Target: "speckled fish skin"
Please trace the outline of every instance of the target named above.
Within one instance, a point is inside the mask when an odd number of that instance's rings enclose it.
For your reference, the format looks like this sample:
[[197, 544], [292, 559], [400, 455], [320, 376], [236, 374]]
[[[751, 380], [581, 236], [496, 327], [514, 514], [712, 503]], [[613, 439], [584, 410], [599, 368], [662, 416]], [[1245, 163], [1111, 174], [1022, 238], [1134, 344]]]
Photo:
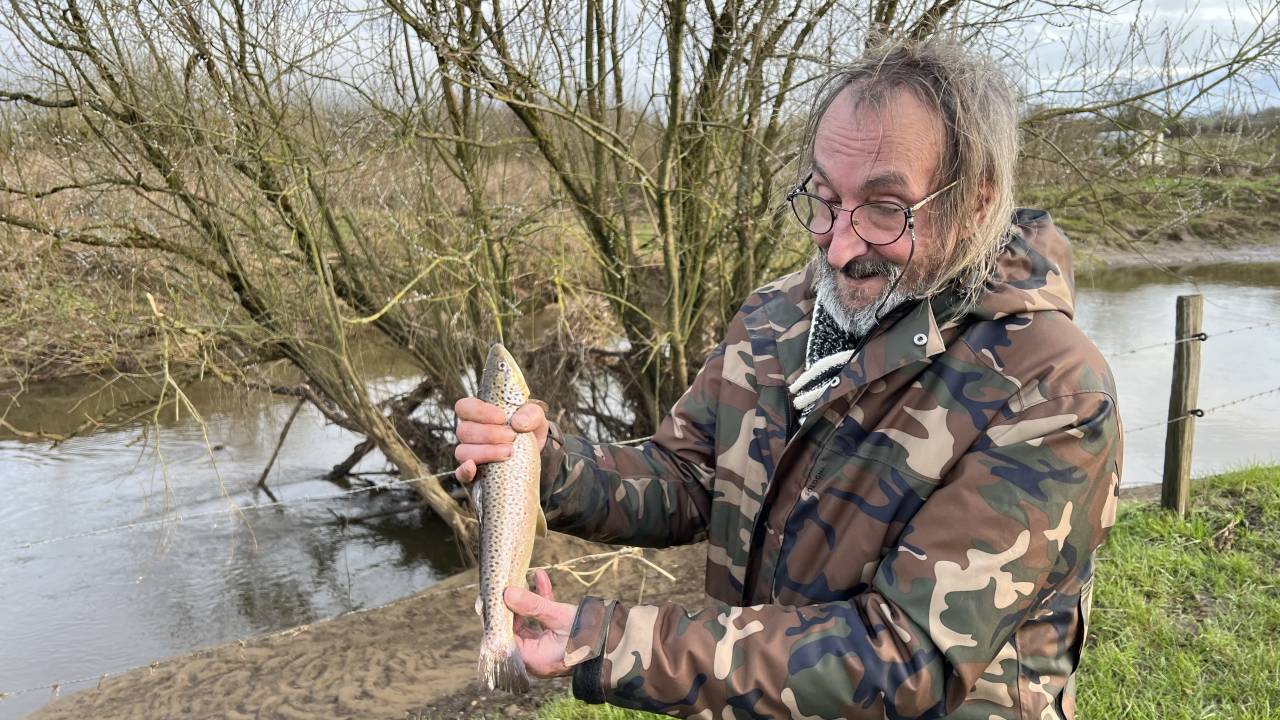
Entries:
[[787, 387], [802, 374], [814, 300], [811, 269], [780, 278], [749, 297], [698, 375], [649, 443], [637, 446], [595, 444], [552, 428], [543, 455], [543, 506], [553, 528], [595, 540], [650, 546], [707, 542], [706, 591], [715, 604], [702, 609], [586, 598], [580, 605], [566, 649], [577, 697], [681, 717], [830, 719], [1069, 720], [1075, 717], [1074, 683], [1091, 610], [1095, 552], [1114, 523], [1123, 438], [1114, 382], [1105, 359], [1072, 320], [1071, 247], [1044, 211], [1021, 210], [980, 304], [970, 309], [945, 294], [904, 307], [898, 319], [873, 335], [800, 422]]
[[[541, 511], [539, 505], [539, 452], [532, 433], [517, 433], [511, 457], [503, 461], [480, 465], [475, 483], [478, 490], [477, 508], [481, 522], [481, 544], [479, 573], [480, 593], [478, 608], [483, 619], [484, 629], [477, 669], [480, 682], [489, 688], [521, 693], [529, 691], [529, 682], [523, 660], [515, 643], [512, 614], [503, 601], [503, 593], [508, 586], [524, 587]], [[508, 423], [517, 409], [528, 401], [529, 391], [521, 372], [511, 355], [501, 344], [494, 343], [488, 354], [477, 397], [504, 410]]]

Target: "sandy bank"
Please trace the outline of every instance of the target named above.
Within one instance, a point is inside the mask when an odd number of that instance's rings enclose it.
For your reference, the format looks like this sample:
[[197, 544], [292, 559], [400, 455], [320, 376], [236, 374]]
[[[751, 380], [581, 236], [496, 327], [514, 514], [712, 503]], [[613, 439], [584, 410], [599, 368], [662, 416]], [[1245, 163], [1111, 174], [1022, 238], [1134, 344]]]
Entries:
[[[48, 704], [29, 717], [42, 719], [273, 718], [342, 718], [471, 717], [487, 709], [511, 712], [564, 692], [565, 682], [542, 684], [533, 697], [521, 699], [501, 693], [490, 698], [473, 682], [481, 625], [474, 609], [476, 575], [474, 569], [452, 577], [423, 592], [379, 608], [236, 643], [219, 646], [170, 659], [102, 682], [100, 687], [84, 690]], [[575, 601], [585, 593], [631, 600], [664, 598], [696, 606], [701, 605], [704, 549], [701, 545], [644, 554], [678, 579], [672, 582], [633, 558], [624, 558], [604, 573], [589, 591], [566, 570], [552, 570], [553, 583], [561, 600]], [[536, 551], [535, 564], [546, 565], [615, 549], [555, 534]], [[570, 568], [579, 573], [601, 567], [606, 561], [584, 561]]]

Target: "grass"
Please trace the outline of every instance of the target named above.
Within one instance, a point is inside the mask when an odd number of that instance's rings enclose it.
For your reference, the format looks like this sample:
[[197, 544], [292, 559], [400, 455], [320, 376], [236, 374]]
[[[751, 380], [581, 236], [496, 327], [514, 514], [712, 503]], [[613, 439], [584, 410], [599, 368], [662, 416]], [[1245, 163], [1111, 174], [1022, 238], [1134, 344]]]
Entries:
[[1081, 716], [1085, 718], [1274, 718], [1280, 716], [1280, 533], [1280, 467], [1247, 469], [1210, 478], [1196, 488], [1192, 510], [1183, 521], [1148, 504], [1123, 509], [1115, 529], [1101, 553], [1089, 642], [1079, 679]]
[[1084, 247], [1124, 244], [1115, 233], [1104, 228], [1104, 216], [1129, 241], [1181, 241], [1189, 236], [1222, 245], [1247, 244], [1272, 241], [1277, 227], [1275, 216], [1280, 200], [1273, 177], [1154, 177], [1105, 179], [1097, 185], [1101, 207], [1090, 193], [1080, 192], [1068, 200], [1063, 199], [1064, 190], [1073, 185], [1024, 183], [1019, 185], [1018, 204], [1050, 210], [1057, 224], [1077, 243]]
[[[1100, 554], [1089, 640], [1079, 677], [1079, 719], [1118, 718], [1173, 720], [1211, 718], [1272, 719], [1280, 716], [1280, 531], [1280, 467], [1245, 469], [1205, 479], [1194, 488], [1193, 508], [1186, 519], [1178, 519], [1149, 503], [1128, 503], [1121, 508], [1116, 525]], [[538, 720], [652, 720], [662, 716], [601, 706], [589, 706], [565, 697], [541, 708]]]

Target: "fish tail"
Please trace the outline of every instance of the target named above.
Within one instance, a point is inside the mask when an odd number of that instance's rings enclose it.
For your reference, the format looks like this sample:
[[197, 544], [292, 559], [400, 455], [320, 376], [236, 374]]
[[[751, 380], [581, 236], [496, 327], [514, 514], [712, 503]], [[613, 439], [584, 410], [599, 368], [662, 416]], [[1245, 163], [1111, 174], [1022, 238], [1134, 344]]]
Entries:
[[531, 687], [523, 658], [513, 639], [505, 646], [498, 644], [482, 643], [477, 669], [479, 682], [490, 690], [502, 690], [514, 693], [527, 693]]

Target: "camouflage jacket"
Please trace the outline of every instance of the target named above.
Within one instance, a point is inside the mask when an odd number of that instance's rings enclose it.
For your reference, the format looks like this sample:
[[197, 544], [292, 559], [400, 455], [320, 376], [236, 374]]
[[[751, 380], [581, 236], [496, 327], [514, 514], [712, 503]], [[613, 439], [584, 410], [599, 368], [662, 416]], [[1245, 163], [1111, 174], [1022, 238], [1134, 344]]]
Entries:
[[551, 527], [592, 539], [652, 547], [707, 541], [706, 591], [720, 606], [697, 610], [668, 605], [632, 605], [589, 597], [580, 604], [566, 652], [579, 698], [679, 716], [754, 718], [1073, 718], [1073, 681], [1088, 621], [1095, 551], [1113, 523], [1120, 473], [1121, 432], [1112, 377], [1100, 353], [1073, 323], [1069, 246], [1045, 212], [1021, 210], [988, 292], [977, 307], [960, 314], [947, 294], [919, 303], [875, 335], [831, 383], [799, 427], [787, 385], [804, 370], [805, 342], [815, 299], [807, 270], [762, 287], [747, 300], [691, 385], [651, 440], [639, 447], [599, 445], [553, 431], [543, 452], [542, 498]]

